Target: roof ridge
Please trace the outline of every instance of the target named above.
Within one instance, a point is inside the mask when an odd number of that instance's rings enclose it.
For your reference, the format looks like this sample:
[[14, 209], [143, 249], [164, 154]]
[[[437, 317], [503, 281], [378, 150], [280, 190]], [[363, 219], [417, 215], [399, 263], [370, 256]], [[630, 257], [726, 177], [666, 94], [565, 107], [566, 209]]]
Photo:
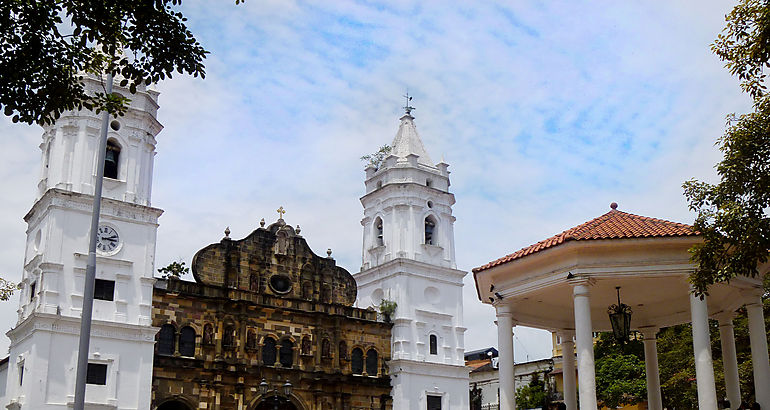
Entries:
[[487, 269], [561, 244], [573, 240], [589, 240], [622, 239], [700, 235], [691, 225], [667, 220], [639, 215], [617, 210], [615, 203], [611, 211], [557, 234], [520, 249], [479, 267], [473, 269], [474, 272]]

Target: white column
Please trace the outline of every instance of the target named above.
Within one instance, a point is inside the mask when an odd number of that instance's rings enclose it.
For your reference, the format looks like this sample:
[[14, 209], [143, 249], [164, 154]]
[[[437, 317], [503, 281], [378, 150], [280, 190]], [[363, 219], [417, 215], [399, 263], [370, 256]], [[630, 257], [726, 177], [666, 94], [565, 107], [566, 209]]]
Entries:
[[564, 332], [559, 334], [562, 339], [563, 374], [564, 397], [564, 401], [567, 410], [577, 410], [577, 386], [576, 381], [574, 344], [573, 340], [574, 334], [573, 332]]
[[698, 408], [702, 410], [717, 410], [717, 402], [712, 358], [711, 356], [710, 341], [708, 325], [708, 314], [706, 296], [698, 297], [690, 292], [690, 301], [693, 339], [698, 397]]
[[645, 362], [648, 403], [648, 409], [653, 410], [662, 410], [662, 398], [660, 384], [659, 370], [657, 354], [656, 340], [657, 328], [642, 328], [641, 331], [644, 337], [643, 341], [644, 347]]
[[515, 410], [515, 387], [514, 376], [513, 335], [512, 328], [513, 324], [511, 310], [509, 306], [505, 305], [496, 306], [498, 334], [498, 362], [500, 399], [500, 405], [499, 410]]
[[770, 360], [768, 354], [768, 346], [763, 314], [763, 307], [761, 297], [757, 294], [746, 306], [748, 320], [750, 341], [753, 367], [754, 383], [756, 398], [756, 402], [759, 403], [762, 409], [766, 409], [770, 408], [770, 370]]
[[593, 341], [591, 316], [590, 307], [589, 288], [586, 283], [574, 285], [573, 291], [574, 301], [575, 327], [576, 337], [579, 382], [579, 397], [581, 409], [597, 409], [595, 371], [595, 367], [593, 351]]
[[734, 335], [733, 321], [734, 312], [726, 312], [718, 316], [719, 322], [719, 326], [720, 340], [722, 352], [723, 364], [726, 392], [727, 398], [730, 403], [730, 408], [735, 409], [740, 405], [741, 399], [739, 377], [736, 351]]

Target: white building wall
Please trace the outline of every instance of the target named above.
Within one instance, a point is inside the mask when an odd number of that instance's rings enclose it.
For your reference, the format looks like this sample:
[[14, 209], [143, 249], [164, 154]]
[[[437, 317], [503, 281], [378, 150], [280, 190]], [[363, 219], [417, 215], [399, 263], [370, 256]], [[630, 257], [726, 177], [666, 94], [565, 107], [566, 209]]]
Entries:
[[[468, 371], [464, 364], [464, 336], [462, 298], [463, 277], [468, 273], [456, 270], [453, 229], [455, 219], [451, 208], [455, 201], [454, 195], [449, 192], [449, 174], [446, 163], [431, 165], [416, 131], [411, 115], [403, 115], [392, 153], [378, 169], [369, 166], [366, 171], [366, 194], [360, 199], [364, 208], [363, 231], [362, 270], [354, 276], [358, 285], [358, 306], [378, 306], [384, 298], [398, 303], [393, 319], [391, 360], [388, 364], [392, 382], [393, 409], [426, 409], [428, 395], [441, 396], [442, 409], [468, 409]], [[425, 244], [425, 220], [429, 216], [435, 221], [433, 244]], [[435, 355], [430, 350], [430, 335], [438, 337]], [[382, 220], [382, 245], [378, 240], [377, 220]]]
[[[36, 202], [25, 217], [28, 227], [17, 322], [15, 327], [7, 333], [11, 341], [4, 397], [0, 405], [11, 409], [65, 409], [73, 403], [80, 326], [96, 165], [95, 161], [101, 117], [87, 111], [67, 112], [52, 125], [45, 127], [41, 147], [41, 177], [37, 187]], [[150, 409], [154, 337], [158, 329], [151, 327], [152, 296], [156, 231], [161, 210], [151, 207], [152, 162], [155, 154], [155, 135], [162, 129], [155, 117], [157, 110], [157, 92], [140, 89], [124, 117], [119, 118], [107, 135], [121, 146], [117, 179], [105, 178], [100, 224], [110, 226], [119, 233], [120, 243], [114, 251], [106, 253], [97, 252], [96, 279], [115, 281], [113, 300], [94, 300], [89, 362], [108, 365], [106, 385], [87, 384], [86, 396], [87, 407], [126, 409]], [[86, 85], [90, 90], [101, 85], [90, 77]]]

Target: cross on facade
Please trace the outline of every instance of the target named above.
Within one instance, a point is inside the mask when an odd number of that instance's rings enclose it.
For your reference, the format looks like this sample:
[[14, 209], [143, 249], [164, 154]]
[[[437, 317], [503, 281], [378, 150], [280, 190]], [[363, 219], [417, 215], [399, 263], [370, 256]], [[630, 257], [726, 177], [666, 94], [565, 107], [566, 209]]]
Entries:
[[286, 212], [282, 206], [281, 206], [276, 210], [279, 214], [279, 219], [282, 219], [283, 216]]

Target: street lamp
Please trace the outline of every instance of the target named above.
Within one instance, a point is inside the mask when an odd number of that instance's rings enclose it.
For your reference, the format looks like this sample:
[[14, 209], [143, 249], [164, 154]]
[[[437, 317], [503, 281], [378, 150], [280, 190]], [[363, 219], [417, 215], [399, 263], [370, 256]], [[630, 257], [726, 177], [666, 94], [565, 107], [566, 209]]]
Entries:
[[[273, 393], [272, 401], [274, 410], [278, 410], [279, 403], [284, 402], [282, 401], [290, 402], [288, 398], [291, 396], [293, 389], [293, 385], [287, 380], [281, 387], [282, 387], [283, 398], [279, 393], [278, 386], [274, 387], [272, 391]], [[270, 391], [270, 386], [264, 378], [259, 385], [259, 390], [262, 395], [267, 395]]]
[[621, 304], [619, 292], [620, 286], [616, 287], [618, 303], [611, 305], [608, 309], [609, 317], [615, 339], [619, 342], [626, 342], [630, 340], [629, 336], [630, 332], [630, 323], [632, 312], [631, 307], [622, 303]]

